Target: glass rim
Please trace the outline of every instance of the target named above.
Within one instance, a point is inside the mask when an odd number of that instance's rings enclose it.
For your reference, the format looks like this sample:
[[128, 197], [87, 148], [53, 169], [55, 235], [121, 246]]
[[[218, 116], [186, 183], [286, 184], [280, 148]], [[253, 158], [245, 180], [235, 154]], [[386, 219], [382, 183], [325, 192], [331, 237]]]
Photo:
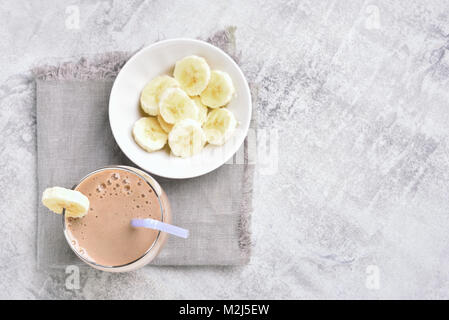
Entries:
[[[122, 265], [110, 266], [99, 264], [84, 257], [79, 254], [75, 249], [71, 243], [73, 239], [69, 239], [66, 231], [67, 229], [65, 221], [65, 209], [63, 209], [62, 216], [63, 232], [67, 242], [72, 250], [76, 255], [79, 258], [84, 262], [88, 264], [107, 269], [113, 269], [125, 267], [133, 264], [141, 260], [147, 256], [155, 246], [161, 235], [161, 231], [159, 231], [155, 239], [152, 244], [144, 254], [138, 258], [132, 261]], [[151, 188], [156, 196], [158, 200], [161, 213], [161, 221], [164, 222], [164, 209], [161, 201], [160, 196], [156, 191], [154, 187], [148, 179], [139, 173], [134, 171], [134, 169], [141, 171], [140, 169], [134, 168], [129, 166], [117, 165], [112, 165], [108, 166], [101, 167], [89, 173], [79, 180], [78, 183], [73, 186], [72, 189], [73, 191], [78, 186], [86, 179], [92, 175], [99, 172], [110, 169], [117, 169], [129, 172], [136, 175], [140, 178], [144, 180]], [[157, 180], [152, 179], [157, 183]]]

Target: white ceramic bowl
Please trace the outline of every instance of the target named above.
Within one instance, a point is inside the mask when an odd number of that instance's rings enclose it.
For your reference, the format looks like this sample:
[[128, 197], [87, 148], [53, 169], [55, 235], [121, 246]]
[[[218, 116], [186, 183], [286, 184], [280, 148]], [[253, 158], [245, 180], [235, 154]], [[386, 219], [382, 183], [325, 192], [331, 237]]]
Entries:
[[[178, 179], [196, 177], [207, 173], [221, 166], [234, 155], [242, 144], [247, 134], [251, 118], [252, 107], [249, 86], [242, 72], [236, 63], [222, 50], [206, 42], [190, 39], [174, 39], [158, 42], [146, 47], [135, 54], [123, 67], [117, 77], [112, 88], [109, 104], [109, 119], [114, 138], [121, 149], [131, 161], [145, 170], [159, 176]], [[148, 153], [141, 149], [135, 142], [132, 135], [133, 124], [141, 117], [146, 115], [139, 108], [139, 100], [141, 91], [147, 82], [157, 76], [165, 74], [172, 75], [175, 62], [188, 55], [196, 55], [204, 57], [212, 69], [226, 71], [231, 76], [236, 90], [236, 94], [227, 107], [235, 116], [239, 124], [233, 136], [222, 146], [207, 145], [200, 153], [190, 158], [183, 159], [171, 155], [168, 146], [158, 152]]]

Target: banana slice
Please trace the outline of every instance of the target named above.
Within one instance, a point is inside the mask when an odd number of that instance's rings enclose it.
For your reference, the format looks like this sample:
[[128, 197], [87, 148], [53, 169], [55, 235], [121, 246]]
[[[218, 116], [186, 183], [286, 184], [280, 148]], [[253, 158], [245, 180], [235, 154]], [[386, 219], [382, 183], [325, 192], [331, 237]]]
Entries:
[[150, 115], [155, 116], [159, 114], [159, 102], [161, 94], [168, 88], [172, 88], [179, 87], [179, 83], [173, 78], [169, 76], [166, 75], [157, 77], [152, 80], [146, 85], [142, 91], [140, 99], [140, 105], [144, 112]]
[[206, 120], [209, 108], [203, 104], [199, 96], [194, 96], [196, 97], [192, 97], [192, 99], [196, 104], [198, 108], [198, 122], [202, 125]]
[[181, 87], [189, 96], [193, 96], [198, 95], [205, 89], [208, 84], [210, 78], [211, 72], [209, 66], [204, 58], [192, 55], [193, 56], [188, 56], [176, 62], [174, 72], [174, 76], [176, 80], [180, 83]]
[[167, 141], [167, 134], [161, 127], [157, 119], [153, 117], [144, 117], [135, 122], [133, 129], [133, 135], [135, 140], [137, 144], [145, 150], [149, 152], [157, 151], [164, 147]]
[[235, 91], [233, 83], [231, 78], [228, 73], [222, 71], [212, 70], [210, 80], [205, 90], [200, 95], [202, 103], [207, 106], [213, 108], [217, 108], [226, 105], [231, 99]]
[[189, 119], [185, 119], [175, 124], [175, 125], [169, 134], [168, 141], [170, 147], [173, 154], [180, 157], [185, 158], [189, 157], [200, 152], [203, 148], [206, 142], [206, 137], [202, 129], [200, 124], [195, 120]]
[[178, 88], [170, 88], [165, 90], [161, 97], [159, 105], [160, 114], [166, 122], [170, 124], [174, 124], [182, 120], [187, 119], [198, 119], [198, 108], [196, 105], [184, 91]]
[[219, 108], [211, 111], [208, 115], [207, 119], [203, 126], [203, 129], [205, 133], [208, 143], [215, 145], [221, 145], [225, 143], [230, 137], [234, 131], [236, 127], [237, 123], [233, 113], [227, 109], [223, 108]]
[[60, 187], [54, 187], [48, 188], [43, 191], [42, 202], [47, 208], [56, 213], [61, 214], [65, 208], [65, 214], [70, 217], [78, 218], [83, 216], [87, 214], [89, 207], [89, 199], [84, 195], [78, 191], [68, 189]]
[[169, 133], [173, 127], [173, 124], [170, 124], [166, 122], [160, 114], [157, 117], [157, 119], [162, 129], [167, 133]]

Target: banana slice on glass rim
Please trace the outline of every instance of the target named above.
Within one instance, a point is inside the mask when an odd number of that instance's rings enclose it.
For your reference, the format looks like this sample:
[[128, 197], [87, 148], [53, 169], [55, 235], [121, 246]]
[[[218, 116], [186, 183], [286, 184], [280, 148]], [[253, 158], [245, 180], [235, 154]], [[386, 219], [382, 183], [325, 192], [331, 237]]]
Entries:
[[164, 76], [159, 76], [153, 79], [148, 83], [145, 86], [141, 93], [140, 100], [140, 104], [143, 111], [149, 115], [155, 116], [159, 114], [159, 103], [161, 94], [168, 88], [175, 88], [180, 86], [178, 82], [173, 78], [167, 75], [162, 75]]
[[198, 119], [198, 108], [194, 101], [181, 89], [177, 88], [170, 88], [165, 90], [161, 97], [159, 105], [159, 110], [162, 117], [166, 122], [170, 124], [174, 124], [182, 120], [187, 119]]
[[186, 158], [196, 154], [200, 152], [203, 148], [206, 142], [206, 136], [198, 121], [191, 119], [185, 119], [175, 124], [173, 128], [170, 132], [168, 138], [168, 142], [172, 152], [176, 156]]
[[60, 187], [52, 187], [44, 190], [42, 198], [42, 203], [49, 209], [54, 212], [61, 215], [65, 208], [65, 214], [69, 217], [80, 218], [87, 214], [90, 204], [88, 198], [80, 192], [73, 190]]
[[176, 62], [174, 73], [174, 78], [180, 83], [181, 87], [189, 96], [193, 96], [198, 95], [205, 89], [208, 84], [211, 74], [210, 68], [205, 59], [194, 55], [184, 57], [184, 58]]
[[133, 135], [135, 140], [137, 144], [145, 150], [151, 152], [159, 150], [163, 148], [167, 141], [168, 136], [161, 126], [158, 121], [155, 117], [143, 117], [135, 122], [133, 129]]
[[207, 142], [214, 145], [223, 145], [231, 136], [234, 132], [237, 126], [237, 122], [233, 113], [225, 108], [219, 108], [211, 111], [208, 115], [206, 121], [203, 125], [203, 129], [206, 136]]
[[235, 92], [235, 89], [231, 78], [228, 73], [222, 71], [216, 70], [212, 70], [210, 80], [205, 90], [200, 94], [202, 104], [212, 108], [218, 108], [227, 104], [232, 98]]

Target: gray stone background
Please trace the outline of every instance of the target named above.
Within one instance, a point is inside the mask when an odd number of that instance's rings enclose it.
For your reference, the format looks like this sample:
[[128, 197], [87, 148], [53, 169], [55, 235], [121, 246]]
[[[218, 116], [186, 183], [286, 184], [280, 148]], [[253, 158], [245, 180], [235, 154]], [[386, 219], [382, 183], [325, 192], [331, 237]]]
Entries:
[[[199, 298], [277, 298], [449, 298], [449, 51], [449, 3], [445, 1], [177, 1], [29, 1], [3, 0], [0, 12], [0, 157], [0, 215], [1, 231], [0, 252], [0, 298]], [[36, 207], [40, 197], [36, 191], [36, 156], [34, 83], [29, 69], [47, 63], [57, 63], [108, 51], [134, 51], [157, 40], [179, 37], [207, 38], [224, 31], [236, 38], [234, 52], [252, 88], [260, 127], [269, 133], [271, 148], [259, 163], [254, 200], [252, 260], [245, 267], [150, 267], [128, 274], [108, 274], [86, 268], [81, 271], [79, 290], [68, 290], [64, 270], [36, 270]], [[79, 11], [79, 25], [72, 20]], [[268, 158], [270, 166], [261, 163]]]

